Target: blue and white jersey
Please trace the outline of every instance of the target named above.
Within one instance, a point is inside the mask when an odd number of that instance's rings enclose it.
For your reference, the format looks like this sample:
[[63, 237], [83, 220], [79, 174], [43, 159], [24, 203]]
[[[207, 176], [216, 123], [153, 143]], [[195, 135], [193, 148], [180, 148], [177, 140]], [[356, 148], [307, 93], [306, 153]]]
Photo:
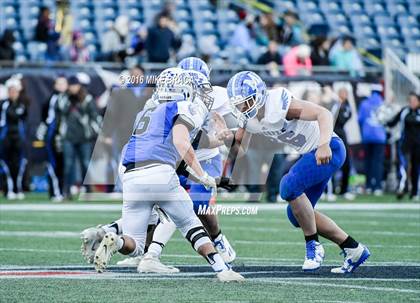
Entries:
[[160, 104], [155, 107], [144, 110], [137, 115], [132, 136], [130, 137], [124, 157], [123, 164], [125, 166], [139, 162], [153, 162], [164, 163], [175, 167], [177, 162], [181, 159], [173, 143], [172, 130], [176, 121], [182, 121], [190, 128], [190, 138], [194, 137], [202, 126], [207, 116], [207, 112], [204, 105], [199, 102], [192, 102], [183, 101], [179, 102], [169, 102]]
[[284, 88], [276, 88], [269, 91], [268, 97], [265, 106], [265, 111], [264, 118], [260, 120], [256, 118], [250, 119], [246, 125], [246, 130], [251, 133], [258, 133], [273, 139], [275, 142], [284, 143], [290, 146], [300, 153], [303, 154], [311, 151], [317, 148], [319, 143], [320, 133], [319, 127], [317, 121], [291, 120], [287, 120], [286, 118], [289, 107], [293, 97], [290, 91]]

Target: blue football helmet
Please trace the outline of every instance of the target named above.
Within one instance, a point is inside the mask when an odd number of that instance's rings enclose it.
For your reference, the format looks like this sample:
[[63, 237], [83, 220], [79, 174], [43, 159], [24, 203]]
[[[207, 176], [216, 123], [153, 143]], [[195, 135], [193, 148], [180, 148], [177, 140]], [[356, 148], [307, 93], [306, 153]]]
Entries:
[[210, 79], [210, 70], [207, 64], [201, 59], [197, 57], [188, 57], [181, 60], [178, 64], [178, 68], [180, 68], [184, 70], [193, 70], [199, 72], [204, 75], [207, 79]]
[[235, 74], [229, 81], [227, 87], [227, 91], [230, 103], [232, 105], [234, 114], [241, 122], [245, 122], [249, 119], [254, 118], [257, 114], [259, 109], [265, 104], [268, 95], [265, 82], [255, 73], [250, 71], [245, 71]]

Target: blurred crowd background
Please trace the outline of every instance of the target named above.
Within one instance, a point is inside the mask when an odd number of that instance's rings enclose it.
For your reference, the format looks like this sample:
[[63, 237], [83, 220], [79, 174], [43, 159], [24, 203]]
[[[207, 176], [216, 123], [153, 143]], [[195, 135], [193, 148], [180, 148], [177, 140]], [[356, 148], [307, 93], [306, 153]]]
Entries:
[[[153, 88], [143, 83], [131, 83], [120, 88], [119, 75], [152, 75], [188, 56], [201, 56], [212, 68], [212, 83], [223, 86], [236, 71], [248, 69], [257, 71], [272, 88], [279, 85], [288, 87], [297, 97], [318, 103], [330, 109], [336, 118], [335, 132], [346, 141], [349, 156], [341, 171], [337, 173], [325, 197], [334, 201], [338, 194], [351, 201], [361, 192], [381, 196], [385, 190], [401, 198], [406, 194], [411, 198], [418, 199], [418, 178], [420, 167], [420, 80], [420, 2], [416, 0], [286, 0], [243, 1], [239, 0], [101, 0], [1, 0], [0, 5], [0, 156], [1, 187], [7, 199], [24, 199], [24, 191], [48, 191], [53, 200], [60, 201], [82, 191], [113, 192], [119, 153], [128, 136], [134, 116], [153, 92]], [[264, 158], [259, 147], [268, 145], [264, 137], [255, 136], [246, 158], [240, 160], [244, 170], [261, 173], [243, 173], [245, 186], [239, 186], [234, 190], [248, 193], [249, 201], [255, 201], [263, 190], [267, 201], [277, 202], [279, 180], [298, 157], [280, 145], [272, 147], [276, 154], [273, 161]]]

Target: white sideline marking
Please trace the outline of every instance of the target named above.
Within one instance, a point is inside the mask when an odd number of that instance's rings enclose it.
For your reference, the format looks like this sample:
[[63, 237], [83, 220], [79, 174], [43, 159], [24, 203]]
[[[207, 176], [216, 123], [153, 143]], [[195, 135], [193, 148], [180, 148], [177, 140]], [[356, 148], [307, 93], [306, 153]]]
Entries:
[[[0, 205], [0, 211], [113, 211], [121, 211], [121, 204], [91, 204], [87, 203], [83, 204], [51, 204], [41, 203], [39, 204], [4, 204]], [[324, 210], [420, 210], [420, 204], [416, 203], [322, 203], [322, 202], [317, 205], [317, 209]], [[287, 204], [284, 203], [280, 204], [240, 203], [220, 203], [221, 206], [228, 207], [258, 207], [258, 210], [285, 210]]]

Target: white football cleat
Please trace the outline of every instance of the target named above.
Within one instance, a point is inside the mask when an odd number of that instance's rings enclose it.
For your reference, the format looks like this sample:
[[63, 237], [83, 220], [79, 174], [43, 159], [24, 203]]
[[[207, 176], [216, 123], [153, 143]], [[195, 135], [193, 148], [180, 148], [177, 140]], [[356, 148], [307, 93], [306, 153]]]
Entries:
[[217, 273], [216, 275], [219, 281], [224, 282], [240, 282], [245, 280], [245, 278], [240, 274], [236, 272], [231, 269], [227, 269]]
[[137, 270], [140, 273], [177, 273], [181, 271], [178, 268], [170, 266], [168, 266], [162, 263], [161, 262], [158, 257], [148, 253], [146, 253], [143, 257], [138, 265]]
[[215, 248], [222, 258], [225, 263], [231, 263], [235, 260], [236, 256], [236, 252], [230, 244], [226, 237], [223, 235], [221, 235], [220, 240], [217, 240], [213, 241]]
[[97, 227], [93, 227], [83, 230], [80, 234], [82, 242], [81, 249], [82, 256], [83, 256], [85, 260], [89, 263], [93, 263], [94, 259], [95, 253], [105, 234], [105, 232], [101, 227], [99, 224]]
[[367, 260], [370, 256], [371, 254], [368, 248], [362, 244], [359, 243], [358, 247], [357, 247], [353, 249], [348, 248], [344, 248], [343, 252], [344, 256], [345, 257], [343, 266], [331, 269], [331, 272], [334, 273], [342, 274], [351, 273]]
[[25, 194], [23, 192], [19, 192], [18, 194], [17, 192], [16, 198], [19, 200], [24, 200], [25, 198]]
[[102, 273], [106, 268], [112, 256], [118, 251], [117, 242], [119, 236], [112, 232], [108, 232], [110, 233], [106, 233], [97, 250], [96, 251], [94, 258], [94, 262], [95, 268], [97, 272]]
[[7, 200], [16, 200], [17, 198], [17, 197], [16, 193], [12, 192], [8, 192], [7, 195]]
[[304, 271], [313, 271], [318, 270], [321, 266], [323, 262], [325, 256], [325, 252], [323, 246], [318, 242], [314, 240], [313, 240], [306, 243], [306, 254], [304, 263], [302, 267], [303, 272]]
[[117, 266], [135, 267], [137, 267], [139, 264], [142, 258], [142, 256], [138, 256], [136, 257], [132, 257], [126, 258], [123, 260], [117, 262]]
[[56, 203], [58, 203], [63, 202], [64, 198], [62, 195], [57, 195], [59, 196], [54, 196], [51, 198], [51, 202]]

